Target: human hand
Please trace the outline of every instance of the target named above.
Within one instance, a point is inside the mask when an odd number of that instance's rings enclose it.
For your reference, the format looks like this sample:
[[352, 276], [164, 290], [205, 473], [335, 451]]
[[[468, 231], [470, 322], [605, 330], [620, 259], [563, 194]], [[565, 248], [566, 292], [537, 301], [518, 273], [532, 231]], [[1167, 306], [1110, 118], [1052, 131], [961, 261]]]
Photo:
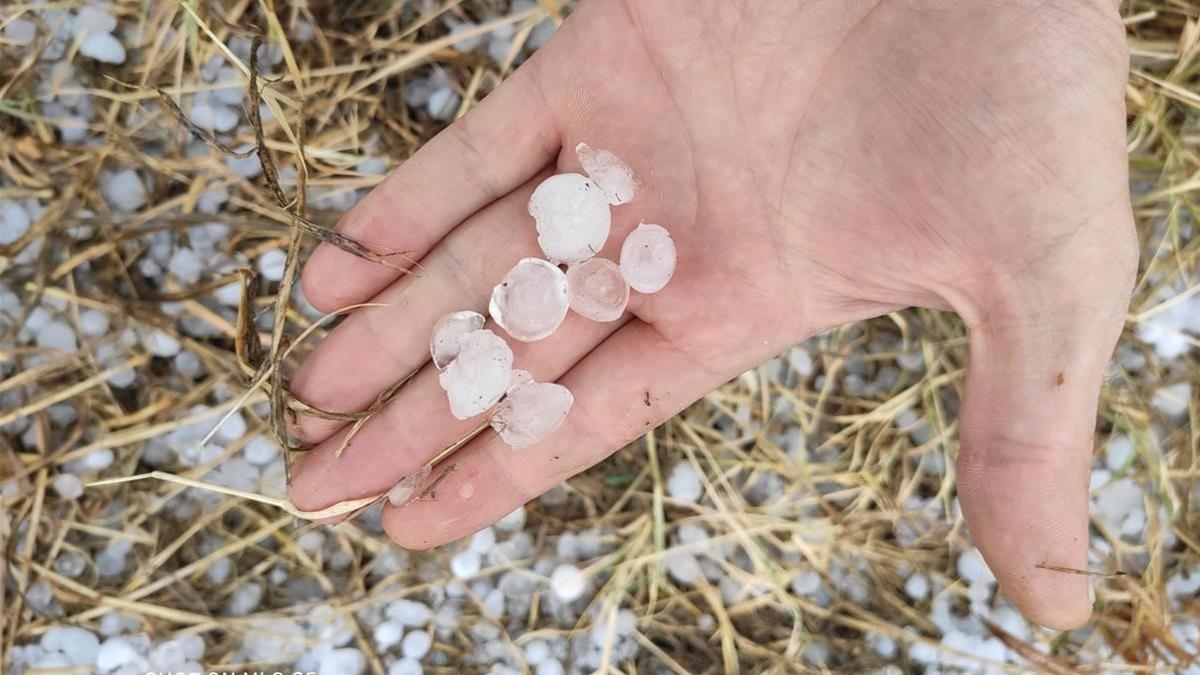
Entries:
[[301, 418], [295, 431], [318, 446], [296, 464], [290, 495], [307, 511], [384, 491], [482, 423], [452, 418], [428, 355], [429, 330], [445, 311], [485, 308], [492, 287], [521, 257], [541, 256], [525, 205], [533, 188], [546, 174], [579, 169], [573, 150], [580, 140], [614, 152], [632, 167], [641, 184], [635, 201], [613, 209], [613, 232], [601, 255], [614, 260], [625, 235], [641, 220], [669, 228], [679, 252], [675, 278], [658, 295], [634, 295], [625, 319], [599, 324], [572, 314], [548, 340], [512, 344], [516, 367], [569, 387], [577, 400], [563, 427], [537, 446], [515, 452], [489, 430], [459, 449], [435, 499], [384, 510], [383, 527], [404, 547], [427, 548], [472, 533], [628, 443], [722, 383], [799, 341], [831, 327], [912, 305], [956, 310], [969, 326], [971, 345], [958, 463], [958, 494], [970, 531], [1005, 591], [1032, 620], [1057, 629], [1077, 626], [1089, 616], [1088, 578], [1045, 567], [1087, 568], [1087, 487], [1096, 402], [1105, 365], [1122, 325], [1136, 260], [1126, 173], [1123, 92], [1127, 63], [1123, 28], [1113, 3], [1067, 0], [1034, 3], [920, 2], [729, 2], [725, 0], [584, 0], [551, 41], [476, 108], [426, 145], [342, 219], [338, 229], [378, 250], [401, 251], [422, 263], [418, 273], [404, 276], [322, 244], [302, 273], [307, 298], [323, 311], [374, 299], [388, 306], [358, 309], [301, 366], [291, 384], [298, 396], [324, 410], [361, 411], [394, 382], [420, 369], [338, 458], [333, 455], [346, 431], [326, 420]]

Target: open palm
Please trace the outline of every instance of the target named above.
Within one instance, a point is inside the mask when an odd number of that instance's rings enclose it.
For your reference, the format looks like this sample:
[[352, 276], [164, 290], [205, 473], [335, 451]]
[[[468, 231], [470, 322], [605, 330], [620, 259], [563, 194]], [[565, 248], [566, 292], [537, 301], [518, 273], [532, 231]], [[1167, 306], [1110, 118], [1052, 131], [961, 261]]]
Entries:
[[572, 313], [553, 336], [537, 343], [513, 343], [516, 367], [570, 387], [577, 401], [563, 428], [535, 447], [515, 452], [489, 431], [458, 450], [433, 499], [384, 510], [384, 527], [405, 547], [430, 547], [473, 532], [635, 439], [728, 379], [821, 330], [910, 305], [954, 309], [971, 328], [971, 355], [959, 457], [959, 496], [970, 529], [1005, 590], [1031, 618], [1051, 627], [1074, 627], [1089, 616], [1087, 578], [1045, 568], [1086, 566], [1087, 478], [1097, 393], [1105, 363], [1119, 332], [1135, 264], [1123, 141], [1125, 49], [1115, 6], [1079, 0], [1036, 3], [665, 0], [584, 0], [553, 39], [479, 106], [426, 145], [347, 215], [338, 228], [378, 250], [401, 250], [422, 263], [420, 273], [403, 276], [323, 244], [313, 255], [302, 276], [307, 297], [326, 311], [373, 299], [388, 306], [359, 309], [300, 368], [291, 384], [298, 396], [325, 410], [361, 411], [392, 383], [420, 370], [335, 458], [344, 430], [329, 420], [302, 418], [297, 434], [320, 444], [296, 465], [291, 498], [304, 510], [385, 491], [481, 423], [452, 418], [427, 354], [429, 330], [445, 311], [485, 308], [492, 287], [519, 258], [541, 255], [525, 204], [534, 186], [549, 173], [579, 170], [573, 149], [580, 140], [613, 151], [630, 165], [641, 182], [636, 200], [613, 210], [613, 233], [601, 256], [615, 258], [622, 239], [641, 220], [671, 229], [680, 261], [673, 281], [658, 295], [635, 296], [624, 319], [597, 324]]

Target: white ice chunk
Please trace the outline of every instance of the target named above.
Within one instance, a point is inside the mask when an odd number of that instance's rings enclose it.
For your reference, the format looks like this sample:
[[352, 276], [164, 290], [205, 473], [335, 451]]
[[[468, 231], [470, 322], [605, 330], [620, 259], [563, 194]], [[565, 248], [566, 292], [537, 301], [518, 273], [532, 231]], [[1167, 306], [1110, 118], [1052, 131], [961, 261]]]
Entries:
[[99, 32], [93, 32], [87, 34], [80, 47], [79, 51], [85, 56], [101, 62], [115, 65], [125, 63], [126, 53], [123, 44], [110, 34]]
[[565, 420], [573, 403], [573, 396], [567, 388], [558, 384], [533, 382], [512, 387], [493, 415], [491, 425], [509, 445], [515, 448], [524, 448], [538, 443], [555, 431]]
[[485, 411], [499, 400], [511, 383], [513, 355], [505, 341], [490, 330], [482, 329], [468, 334], [463, 341], [458, 356], [439, 376], [439, 382], [448, 395], [452, 414], [459, 419], [467, 419]]
[[550, 577], [550, 586], [555, 595], [562, 601], [569, 602], [582, 596], [587, 587], [587, 577], [580, 569], [573, 565], [563, 563], [554, 569]]
[[443, 85], [430, 94], [426, 105], [427, 111], [431, 118], [438, 121], [448, 121], [454, 117], [461, 103], [461, 96], [447, 85]]
[[534, 382], [532, 375], [527, 371], [520, 369], [514, 369], [512, 373], [512, 378], [510, 384], [510, 388], [515, 387], [522, 384], [526, 384]]
[[263, 253], [258, 260], [258, 269], [265, 280], [275, 282], [280, 281], [283, 277], [286, 265], [286, 252], [281, 249], [271, 249]]
[[620, 267], [610, 260], [595, 257], [569, 267], [566, 273], [570, 308], [581, 315], [594, 321], [605, 322], [616, 320], [623, 314], [629, 299], [629, 286], [622, 275]]
[[113, 210], [123, 213], [132, 213], [142, 207], [147, 202], [147, 194], [146, 189], [139, 175], [133, 169], [126, 169], [101, 179], [101, 192], [106, 201]]
[[483, 328], [485, 320], [482, 315], [474, 311], [464, 310], [443, 315], [434, 326], [431, 339], [430, 350], [434, 365], [439, 369], [445, 369], [458, 355], [462, 341], [467, 334]]
[[75, 18], [75, 28], [93, 32], [111, 33], [117, 28], [117, 18], [100, 8], [89, 6], [84, 6], [78, 12]]
[[536, 188], [528, 203], [528, 211], [535, 220], [539, 244], [546, 255], [552, 261], [570, 264], [580, 262], [597, 254], [607, 241], [611, 226], [611, 212], [607, 197], [602, 189], [582, 174], [568, 173], [550, 176]]
[[576, 147], [576, 152], [584, 171], [591, 180], [601, 188], [611, 205], [619, 205], [632, 201], [635, 193], [635, 180], [631, 169], [613, 153], [607, 150], [589, 147], [586, 143], [579, 143]]
[[676, 250], [670, 234], [659, 225], [642, 223], [627, 237], [622, 246], [620, 257], [620, 271], [633, 289], [642, 293], [653, 293], [662, 289], [672, 277], [676, 263]]
[[544, 260], [533, 258], [525, 258], [520, 261], [493, 290], [489, 306], [491, 317], [515, 339], [526, 342], [541, 340], [554, 332], [565, 318], [568, 306], [567, 276], [557, 267]]
[[388, 500], [391, 505], [398, 508], [406, 505], [412, 502], [417, 495], [417, 489], [424, 480], [431, 474], [431, 467], [425, 467], [420, 470], [399, 480], [388, 493]]
[[16, 201], [0, 199], [0, 245], [6, 246], [13, 243], [27, 232], [31, 223], [31, 218], [27, 211]]

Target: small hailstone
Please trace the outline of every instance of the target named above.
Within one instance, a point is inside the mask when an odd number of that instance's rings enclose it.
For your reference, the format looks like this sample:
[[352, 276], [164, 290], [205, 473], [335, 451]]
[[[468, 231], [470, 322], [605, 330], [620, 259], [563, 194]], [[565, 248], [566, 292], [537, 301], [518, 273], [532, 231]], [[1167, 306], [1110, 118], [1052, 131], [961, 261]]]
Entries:
[[279, 453], [279, 449], [275, 442], [267, 436], [263, 435], [258, 435], [251, 439], [243, 449], [243, 455], [247, 461], [256, 466], [263, 466], [272, 462]]
[[111, 33], [117, 28], [117, 18], [97, 7], [89, 6], [81, 7], [75, 17], [74, 28], [94, 32]]
[[190, 285], [199, 280], [204, 271], [205, 263], [197, 252], [187, 247], [181, 247], [173, 253], [167, 263], [167, 270], [184, 285]]
[[286, 252], [280, 249], [272, 249], [263, 253], [258, 259], [257, 267], [259, 271], [267, 281], [276, 282], [280, 281], [283, 277], [286, 265]]
[[1118, 471], [1124, 468], [1135, 453], [1134, 445], [1131, 438], [1122, 434], [1116, 434], [1110, 438], [1107, 446], [1105, 460], [1107, 468], [1113, 471]]
[[87, 35], [80, 46], [79, 50], [83, 55], [100, 62], [117, 65], [124, 63], [126, 59], [126, 54], [123, 44], [110, 34], [98, 32], [94, 32]]
[[181, 346], [179, 341], [169, 334], [161, 330], [156, 330], [147, 336], [146, 341], [146, 348], [155, 356], [165, 358], [169, 358], [173, 357], [180, 352]]
[[79, 499], [83, 493], [83, 487], [82, 482], [76, 475], [69, 473], [61, 473], [56, 476], [51, 485], [63, 500], [72, 501]]
[[432, 639], [428, 632], [421, 630], [416, 630], [406, 635], [403, 640], [402, 645], [402, 651], [405, 657], [416, 659], [420, 659], [428, 653], [432, 645]]
[[667, 230], [658, 225], [642, 223], [624, 240], [620, 255], [620, 270], [633, 289], [642, 293], [654, 293], [662, 289], [672, 277], [676, 263], [676, 250], [672, 239]]
[[587, 579], [583, 572], [573, 565], [563, 563], [554, 569], [550, 577], [550, 586], [555, 595], [564, 602], [570, 602], [582, 596], [587, 587]]
[[430, 346], [431, 355], [435, 366], [439, 369], [443, 369], [449, 365], [458, 354], [463, 340], [467, 334], [483, 328], [485, 320], [482, 315], [473, 311], [465, 310], [445, 314], [436, 323], [433, 329]]
[[100, 448], [93, 451], [78, 460], [78, 468], [83, 471], [99, 471], [111, 465], [115, 458], [113, 451], [107, 448]]
[[559, 384], [535, 382], [512, 387], [497, 407], [490, 424], [510, 446], [519, 449], [538, 443], [555, 431], [565, 420], [573, 404], [573, 396], [567, 388]]
[[238, 115], [229, 107], [215, 103], [201, 101], [193, 104], [190, 113], [190, 118], [193, 123], [200, 128], [221, 133], [229, 132], [237, 127], [239, 120]]
[[391, 505], [398, 508], [405, 506], [411, 502], [417, 495], [417, 489], [420, 485], [431, 473], [431, 467], [425, 467], [420, 470], [399, 480], [388, 493], [388, 500]]
[[216, 432], [216, 438], [228, 442], [232, 442], [242, 437], [245, 433], [247, 429], [247, 424], [244, 417], [239, 412], [235, 412], [222, 420]]
[[447, 121], [454, 117], [461, 103], [461, 96], [448, 86], [443, 84], [440, 88], [433, 91], [429, 96], [426, 106], [427, 112], [435, 121]]
[[957, 562], [957, 569], [960, 577], [970, 583], [990, 584], [996, 580], [980, 553], [975, 549], [971, 549], [960, 555]]
[[469, 544], [470, 549], [480, 554], [485, 554], [495, 545], [496, 541], [495, 529], [487, 527], [475, 533], [472, 537]]
[[536, 666], [551, 656], [551, 651], [549, 646], [544, 640], [534, 640], [525, 645], [524, 651], [525, 661], [531, 666]]
[[601, 322], [615, 321], [622, 315], [628, 303], [629, 297], [629, 285], [624, 278], [618, 265], [607, 259], [595, 257], [569, 267], [566, 273], [570, 308], [586, 318]]
[[240, 616], [248, 614], [257, 608], [263, 597], [263, 586], [256, 582], [247, 582], [236, 587], [231, 594], [227, 607], [228, 613], [234, 616]]
[[40, 644], [47, 652], [60, 651], [67, 657], [68, 665], [79, 666], [90, 666], [95, 662], [100, 643], [98, 637], [92, 632], [82, 628], [70, 626], [56, 626], [50, 628], [41, 638]]
[[421, 602], [405, 598], [390, 602], [384, 609], [385, 615], [392, 619], [396, 620], [406, 626], [420, 626], [428, 623], [432, 615], [430, 608]]
[[485, 596], [483, 602], [484, 608], [490, 616], [498, 618], [504, 616], [506, 599], [503, 592], [499, 588], [490, 590]]
[[512, 376], [510, 384], [510, 388], [515, 387], [519, 385], [533, 383], [534, 380], [531, 374], [527, 371], [520, 369], [514, 369], [512, 372]]
[[418, 660], [411, 658], [403, 658], [392, 663], [388, 668], [387, 675], [423, 675], [423, 668]]
[[593, 148], [584, 143], [579, 143], [576, 147], [576, 152], [585, 173], [605, 194], [611, 205], [619, 205], [629, 202], [634, 198], [635, 182], [632, 170], [614, 154], [608, 150]]
[[36, 36], [37, 31], [37, 27], [34, 22], [23, 19], [12, 19], [5, 24], [3, 31], [5, 38], [17, 45], [26, 45], [32, 42]]
[[47, 323], [37, 334], [36, 341], [37, 346], [41, 348], [63, 352], [73, 352], [77, 347], [77, 342], [74, 330], [67, 324], [58, 320]]
[[233, 570], [233, 562], [228, 558], [222, 557], [213, 561], [206, 571], [206, 575], [210, 581], [218, 585], [225, 583], [229, 578]]
[[133, 213], [146, 204], [148, 198], [146, 189], [139, 175], [133, 169], [126, 169], [101, 179], [101, 192], [106, 201], [113, 210], [122, 213]]
[[359, 675], [366, 669], [366, 658], [360, 650], [353, 648], [340, 648], [326, 651], [320, 659], [317, 669], [318, 675]]
[[119, 637], [111, 637], [101, 644], [96, 655], [95, 665], [101, 673], [108, 673], [124, 666], [136, 663], [142, 657], [137, 648], [127, 639]]
[[511, 384], [513, 353], [504, 340], [489, 330], [481, 329], [468, 334], [464, 339], [458, 356], [439, 376], [439, 382], [448, 395], [452, 414], [459, 419], [467, 419], [485, 411], [495, 404]]
[[699, 563], [694, 555], [685, 551], [676, 550], [668, 553], [665, 558], [665, 565], [670, 576], [677, 582], [684, 585], [692, 585], [703, 575]]
[[526, 519], [526, 515], [524, 505], [518, 507], [495, 523], [494, 525], [497, 529], [508, 532], [515, 532], [521, 530], [524, 525]]
[[404, 634], [404, 626], [401, 622], [394, 620], [391, 620], [382, 622], [376, 626], [373, 632], [373, 637], [376, 647], [381, 650], [386, 650], [399, 643]]
[[603, 190], [584, 175], [573, 173], [550, 176], [536, 188], [529, 201], [528, 211], [535, 220], [539, 245], [551, 261], [570, 264], [581, 262], [597, 254], [607, 241], [611, 227], [611, 209]]
[[544, 260], [533, 258], [525, 258], [518, 262], [499, 284], [494, 287], [489, 306], [489, 311], [492, 319], [514, 338], [524, 342], [531, 342], [543, 339], [553, 333], [565, 318], [568, 307], [568, 289], [566, 275], [556, 266]]
[[106, 313], [98, 310], [91, 309], [80, 312], [80, 327], [84, 335], [88, 337], [98, 337], [104, 334], [109, 328], [109, 321]]
[[31, 217], [19, 202], [7, 200], [0, 200], [0, 245], [10, 245], [26, 233], [31, 223]]
[[667, 487], [668, 494], [677, 501], [688, 503], [694, 503], [699, 500], [703, 492], [703, 485], [697, 472], [690, 462], [682, 461], [673, 466], [668, 478]]
[[914, 601], [924, 599], [927, 595], [929, 591], [929, 584], [928, 580], [924, 575], [918, 574], [914, 574], [906, 580], [904, 588], [906, 595]]
[[478, 574], [481, 568], [481, 557], [479, 553], [471, 549], [467, 549], [453, 556], [450, 563], [450, 567], [453, 574], [460, 579], [465, 579], [470, 578]]

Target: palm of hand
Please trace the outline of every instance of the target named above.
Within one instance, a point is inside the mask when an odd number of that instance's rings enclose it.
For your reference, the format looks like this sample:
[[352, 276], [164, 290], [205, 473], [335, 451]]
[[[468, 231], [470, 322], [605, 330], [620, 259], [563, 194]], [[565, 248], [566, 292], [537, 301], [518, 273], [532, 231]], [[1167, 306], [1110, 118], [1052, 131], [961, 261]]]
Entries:
[[[345, 220], [341, 229], [383, 248], [423, 254], [424, 276], [393, 281], [388, 271], [324, 248], [305, 269], [305, 289], [318, 307], [332, 309], [378, 296], [392, 307], [364, 310], [337, 330], [299, 372], [292, 386], [323, 409], [361, 409], [391, 382], [422, 365], [427, 328], [443, 312], [486, 303], [486, 291], [517, 258], [538, 253], [522, 209], [537, 172], [557, 154], [557, 170], [578, 170], [572, 149], [579, 140], [614, 151], [632, 166], [642, 185], [634, 203], [616, 208], [607, 258], [640, 219], [670, 228], [680, 253], [676, 278], [658, 295], [637, 297], [624, 325], [592, 324], [574, 317], [546, 342], [517, 346], [517, 360], [541, 379], [561, 378], [576, 393], [577, 405], [563, 430], [528, 453], [515, 472], [509, 449], [490, 438], [478, 437], [456, 455], [457, 468], [441, 481], [441, 498], [385, 513], [388, 533], [405, 545], [429, 546], [469, 533], [625, 444], [722, 382], [819, 330], [909, 305], [951, 308], [962, 314], [973, 334], [959, 464], [960, 500], [972, 532], [1006, 590], [1034, 619], [1055, 627], [1077, 624], [1088, 614], [1084, 577], [1051, 573], [1038, 564], [1086, 568], [1086, 474], [1098, 379], [1121, 322], [1133, 262], [1122, 136], [1123, 42], [1117, 17], [1092, 6], [1040, 7], [1042, 20], [1017, 7], [991, 7], [985, 20], [967, 2], [920, 10], [909, 4], [662, 2], [587, 1], [540, 54], [481, 106], [398, 171]], [[473, 426], [453, 423], [427, 366], [336, 460], [337, 433], [299, 464], [293, 491], [296, 503], [307, 509], [387, 489]], [[378, 369], [379, 338], [391, 325], [415, 334], [388, 351], [387, 368]], [[302, 420], [300, 434], [319, 439], [335, 431], [327, 422]], [[441, 179], [464, 177], [470, 188], [454, 207], [436, 203], [462, 194]], [[1038, 57], [1068, 41], [1070, 54]]]

